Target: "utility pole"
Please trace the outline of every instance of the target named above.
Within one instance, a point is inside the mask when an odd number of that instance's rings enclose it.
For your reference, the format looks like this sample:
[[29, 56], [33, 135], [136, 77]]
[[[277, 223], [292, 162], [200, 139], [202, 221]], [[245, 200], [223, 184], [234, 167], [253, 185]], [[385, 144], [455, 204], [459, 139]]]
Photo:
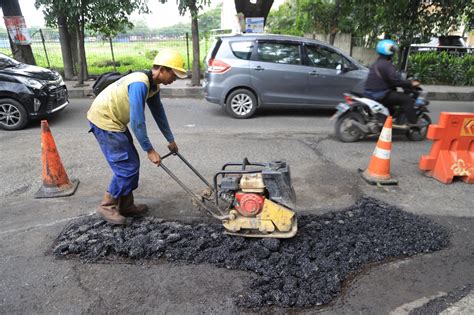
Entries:
[[[31, 45], [19, 45], [14, 42], [9, 33], [10, 44], [13, 56], [15, 59], [21, 62], [33, 65], [37, 65], [36, 64], [32, 50]], [[0, 0], [0, 5], [2, 8], [4, 17], [13, 16], [22, 16], [21, 9], [18, 0]]]

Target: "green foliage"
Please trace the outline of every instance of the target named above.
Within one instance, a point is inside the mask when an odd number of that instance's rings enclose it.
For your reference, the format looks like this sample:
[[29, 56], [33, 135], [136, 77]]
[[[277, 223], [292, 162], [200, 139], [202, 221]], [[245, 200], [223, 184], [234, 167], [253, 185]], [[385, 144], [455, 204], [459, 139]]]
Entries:
[[[189, 10], [193, 18], [197, 17], [198, 13], [199, 10], [203, 9], [204, 4], [205, 5], [210, 5], [210, 0], [176, 0], [176, 1], [180, 15], [183, 15]], [[160, 2], [164, 4], [165, 3], [169, 1], [167, 0], [157, 0]]]
[[437, 84], [460, 85], [474, 85], [474, 55], [470, 54], [466, 54], [462, 57], [453, 55], [446, 52], [419, 52], [410, 56], [408, 66], [408, 75], [411, 76], [416, 77], [426, 84]]
[[187, 23], [180, 23], [173, 25], [165, 27], [159, 29], [159, 34], [165, 36], [176, 36], [176, 34], [182, 34], [189, 33], [191, 30], [191, 26], [189, 22]]
[[353, 1], [345, 0], [288, 0], [276, 10], [272, 10], [269, 15], [267, 27], [270, 32], [287, 34], [300, 35], [307, 33], [326, 33], [349, 32], [353, 32], [355, 27], [354, 16], [350, 13], [354, 11]]
[[301, 27], [295, 24], [295, 22], [300, 15], [297, 9], [296, 1], [286, 1], [276, 10], [270, 11], [267, 21], [266, 28], [270, 33], [279, 34], [284, 34], [302, 36], [304, 32]]
[[[185, 69], [189, 69], [192, 65], [193, 55], [187, 53], [186, 41], [182, 38], [178, 39], [170, 39], [130, 42], [113, 42], [113, 47], [115, 58], [116, 71], [125, 72], [129, 70], [138, 70], [149, 69], [155, 56], [161, 49], [170, 48], [177, 49], [185, 59]], [[108, 41], [97, 41], [95, 42], [86, 42], [85, 45], [87, 56], [88, 71], [90, 75], [98, 75], [102, 73], [114, 70], [109, 43]], [[51, 68], [58, 71], [63, 74], [63, 62], [61, 54], [60, 42], [54, 41], [45, 42], [48, 55], [49, 63], [47, 59], [41, 42], [34, 41], [32, 45], [33, 52], [38, 66]], [[11, 51], [9, 47], [7, 48], [0, 48], [0, 52], [11, 56]], [[200, 42], [201, 47], [207, 48], [209, 44], [205, 39]], [[203, 69], [203, 62], [201, 61], [199, 66]]]
[[364, 37], [373, 42], [377, 36], [384, 34], [388, 37], [395, 38], [404, 46], [409, 45], [417, 37], [427, 38], [446, 34], [459, 27], [463, 20], [468, 28], [473, 25], [474, 7], [471, 0], [450, 0], [447, 4], [446, 0], [434, 0], [430, 1], [414, 0], [389, 0], [385, 1], [375, 0], [288, 0], [277, 10], [271, 10], [268, 21], [268, 27], [271, 32], [291, 34], [334, 32], [348, 32], [357, 37]]
[[208, 32], [213, 29], [219, 29], [220, 27], [220, 17], [222, 9], [222, 4], [219, 4], [219, 5], [212, 9], [202, 13], [198, 16], [198, 24], [199, 28], [200, 36], [207, 36], [205, 35], [210, 33]]
[[37, 9], [41, 8], [45, 17], [46, 25], [50, 27], [58, 27], [58, 17], [62, 16], [65, 17], [69, 27], [76, 28], [76, 22], [79, 21], [80, 25], [95, 33], [99, 33], [107, 37], [113, 36], [120, 32], [124, 31], [125, 29], [133, 27], [133, 24], [127, 19], [132, 12], [149, 13], [146, 0], [35, 0], [35, 6]]

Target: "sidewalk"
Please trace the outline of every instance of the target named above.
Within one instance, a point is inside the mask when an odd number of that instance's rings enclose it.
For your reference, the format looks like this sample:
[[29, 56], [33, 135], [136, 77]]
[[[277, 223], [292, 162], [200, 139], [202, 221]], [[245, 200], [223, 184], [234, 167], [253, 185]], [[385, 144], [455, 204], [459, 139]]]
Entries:
[[[179, 79], [175, 81], [175, 82], [168, 86], [161, 85], [161, 96], [165, 98], [203, 98], [204, 94], [201, 86], [191, 86], [191, 79]], [[95, 97], [92, 91], [92, 86], [95, 82], [94, 80], [90, 80], [83, 83], [86, 86], [77, 87], [77, 81], [65, 81], [69, 94], [70, 98], [93, 98]], [[201, 80], [201, 85], [203, 84], [203, 80]]]
[[[425, 85], [423, 86], [428, 93], [427, 98], [428, 100], [449, 101], [474, 101], [474, 86], [452, 86], [430, 85]], [[189, 79], [176, 80], [173, 84], [166, 86], [161, 86], [162, 97], [167, 98], [204, 98], [202, 87], [191, 86], [191, 80]], [[95, 81], [87, 81], [83, 87], [77, 87], [77, 81], [65, 81], [71, 98], [93, 98], [92, 87]], [[204, 80], [201, 80], [201, 84], [203, 84]]]

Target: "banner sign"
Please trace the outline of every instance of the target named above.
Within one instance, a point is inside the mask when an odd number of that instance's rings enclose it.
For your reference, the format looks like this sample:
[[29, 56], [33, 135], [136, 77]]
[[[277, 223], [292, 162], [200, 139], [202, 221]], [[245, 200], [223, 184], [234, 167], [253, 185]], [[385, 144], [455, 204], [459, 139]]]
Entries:
[[264, 18], [262, 17], [253, 17], [251, 18], [247, 18], [245, 19], [246, 23], [246, 33], [263, 33], [264, 31]]
[[5, 24], [11, 39], [15, 44], [20, 45], [27, 45], [31, 44], [31, 39], [23, 16], [5, 16], [4, 18]]

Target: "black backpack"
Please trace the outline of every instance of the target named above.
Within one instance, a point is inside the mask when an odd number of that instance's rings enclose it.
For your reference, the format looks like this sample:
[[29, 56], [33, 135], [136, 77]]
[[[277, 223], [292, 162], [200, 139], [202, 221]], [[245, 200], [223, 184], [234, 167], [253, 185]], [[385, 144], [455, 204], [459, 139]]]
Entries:
[[[118, 72], [107, 72], [102, 74], [98, 76], [92, 87], [94, 95], [99, 95], [99, 93], [112, 83], [133, 72], [135, 72], [131, 70], [130, 70], [122, 74], [122, 73]], [[153, 88], [155, 84], [154, 83], [151, 73], [151, 71], [147, 70], [145, 71], [138, 71], [136, 72], [141, 72], [146, 73], [149, 79], [150, 87]]]

